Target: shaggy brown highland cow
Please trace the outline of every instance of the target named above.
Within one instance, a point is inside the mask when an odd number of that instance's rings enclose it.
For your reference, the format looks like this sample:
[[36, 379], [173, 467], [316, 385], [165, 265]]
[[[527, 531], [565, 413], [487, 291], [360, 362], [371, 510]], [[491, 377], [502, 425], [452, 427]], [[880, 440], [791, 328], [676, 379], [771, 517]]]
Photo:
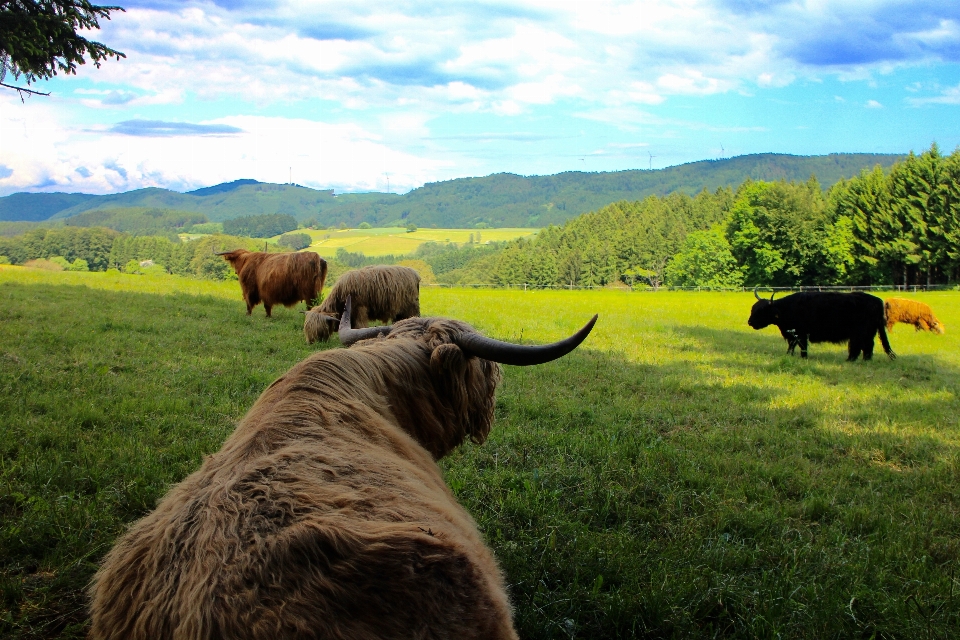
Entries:
[[352, 348], [322, 351], [296, 365], [267, 388], [219, 451], [205, 459], [200, 469], [168, 492], [156, 509], [120, 537], [91, 584], [93, 640], [219, 639], [244, 640], [315, 639], [515, 639], [512, 615], [501, 572], [472, 520], [445, 485], [436, 461], [467, 439], [483, 443], [491, 428], [501, 363], [538, 364], [566, 355], [586, 337], [597, 318], [567, 340], [541, 347], [515, 346], [480, 336], [467, 323], [441, 318], [410, 318], [390, 327], [350, 330], [348, 302], [340, 337], [345, 344], [369, 337]]
[[272, 306], [279, 304], [289, 307], [303, 300], [309, 305], [323, 288], [327, 272], [327, 262], [314, 252], [280, 253], [252, 252], [245, 249], [238, 249], [230, 252], [217, 253], [231, 264], [237, 274], [249, 315], [257, 304], [263, 302], [267, 318], [271, 316]]
[[370, 266], [344, 273], [338, 280], [323, 303], [307, 312], [304, 324], [304, 334], [308, 343], [328, 340], [332, 330], [337, 326], [348, 296], [353, 298], [352, 328], [366, 328], [372, 319], [387, 323], [420, 315], [419, 296], [420, 275], [410, 267], [396, 266]]
[[944, 334], [945, 328], [941, 322], [934, 315], [928, 304], [912, 300], [899, 298], [890, 298], [885, 300], [884, 307], [886, 322], [886, 329], [890, 332], [897, 322], [914, 325], [917, 331], [921, 330], [928, 330], [940, 334]]

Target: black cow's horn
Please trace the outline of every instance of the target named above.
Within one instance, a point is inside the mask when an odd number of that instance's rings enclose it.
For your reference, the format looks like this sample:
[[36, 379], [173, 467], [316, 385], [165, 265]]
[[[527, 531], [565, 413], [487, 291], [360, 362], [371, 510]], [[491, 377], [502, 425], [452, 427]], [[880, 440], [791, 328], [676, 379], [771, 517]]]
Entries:
[[352, 329], [350, 320], [351, 308], [351, 298], [353, 297], [348, 295], [345, 305], [344, 311], [341, 317], [338, 334], [342, 344], [348, 346], [360, 340], [374, 338], [380, 335], [388, 335], [392, 329], [392, 325], [377, 327], [372, 327], [361, 329]]
[[754, 289], [754, 294], [757, 300], [762, 300], [758, 293], [758, 284]]
[[775, 294], [775, 290], [772, 290], [771, 294], [770, 301], [773, 301]]
[[495, 362], [518, 366], [524, 366], [542, 364], [559, 358], [567, 354], [580, 345], [589, 334], [597, 321], [599, 315], [595, 315], [586, 325], [573, 335], [561, 341], [547, 345], [537, 346], [518, 345], [500, 341], [483, 336], [477, 333], [466, 333], [455, 339], [455, 343], [463, 350], [471, 355], [477, 356]]

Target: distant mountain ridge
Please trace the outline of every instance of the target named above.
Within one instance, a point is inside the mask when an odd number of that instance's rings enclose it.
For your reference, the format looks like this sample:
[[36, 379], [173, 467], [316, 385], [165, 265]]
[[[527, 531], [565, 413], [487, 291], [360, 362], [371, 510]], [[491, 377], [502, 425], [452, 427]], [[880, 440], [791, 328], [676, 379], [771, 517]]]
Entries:
[[769, 153], [695, 162], [656, 170], [632, 170], [591, 173], [573, 171], [547, 176], [521, 176], [507, 173], [429, 183], [404, 195], [380, 193], [334, 195], [333, 190], [317, 190], [293, 184], [280, 185], [243, 179], [182, 193], [160, 188], [146, 188], [118, 194], [104, 195], [53, 193], [17, 193], [0, 199], [0, 221], [33, 221], [56, 220], [99, 209], [141, 207], [202, 213], [214, 223], [245, 216], [281, 213], [293, 215], [300, 222], [313, 221], [329, 226], [343, 223], [353, 227], [364, 221], [376, 226], [391, 224], [463, 228], [484, 225], [495, 227], [541, 227], [562, 222], [619, 200], [640, 200], [651, 195], [663, 196], [678, 191], [692, 195], [704, 189], [735, 188], [746, 179], [804, 181], [815, 175], [824, 188], [878, 165], [886, 169], [906, 155], [900, 154], [832, 154], [824, 156], [799, 156]]

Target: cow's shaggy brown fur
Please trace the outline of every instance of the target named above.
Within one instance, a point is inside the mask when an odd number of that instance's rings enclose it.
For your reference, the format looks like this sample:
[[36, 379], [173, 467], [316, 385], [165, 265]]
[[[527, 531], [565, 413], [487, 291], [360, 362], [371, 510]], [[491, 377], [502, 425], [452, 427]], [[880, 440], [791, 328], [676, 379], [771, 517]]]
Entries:
[[887, 331], [891, 331], [895, 324], [899, 322], [915, 326], [916, 330], [928, 330], [940, 334], [945, 333], [945, 327], [934, 315], [931, 308], [927, 304], [913, 300], [898, 298], [888, 298], [884, 304]]
[[471, 328], [458, 320], [414, 318], [396, 323], [387, 338], [362, 341], [351, 348], [319, 352], [292, 368], [265, 391], [221, 448], [163, 498], [156, 510], [132, 526], [107, 556], [92, 585], [92, 639], [136, 640], [221, 638], [263, 640], [298, 638], [492, 639], [517, 638], [501, 573], [470, 516], [458, 505], [435, 461], [467, 439], [482, 443], [492, 427], [495, 389], [502, 377], [499, 364], [466, 355], [452, 340]]
[[309, 306], [323, 288], [327, 272], [327, 262], [314, 252], [280, 253], [252, 252], [245, 249], [238, 249], [221, 255], [233, 266], [237, 275], [247, 307], [247, 315], [251, 314], [254, 307], [263, 301], [266, 314], [270, 318], [272, 306], [279, 304], [289, 307], [303, 300]]
[[366, 267], [344, 273], [338, 280], [323, 303], [307, 312], [304, 324], [304, 334], [308, 343], [328, 340], [331, 332], [336, 331], [336, 323], [343, 311], [348, 296], [352, 297], [353, 310], [351, 316], [352, 328], [366, 328], [372, 319], [387, 323], [420, 315], [419, 296], [420, 275], [410, 267], [377, 265]]

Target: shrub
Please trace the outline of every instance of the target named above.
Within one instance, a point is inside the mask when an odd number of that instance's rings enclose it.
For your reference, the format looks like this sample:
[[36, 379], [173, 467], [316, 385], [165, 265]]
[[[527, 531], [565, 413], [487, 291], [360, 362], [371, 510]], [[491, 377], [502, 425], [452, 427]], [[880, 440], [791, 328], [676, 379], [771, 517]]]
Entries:
[[195, 224], [187, 230], [185, 228], [185, 232], [197, 234], [214, 234], [223, 233], [223, 223], [215, 222], [206, 222], [208, 223]]
[[312, 241], [312, 237], [305, 233], [287, 233], [280, 237], [277, 243], [281, 246], [289, 247], [296, 251], [309, 247]]
[[168, 271], [164, 265], [154, 263], [148, 266], [141, 266], [140, 271], [145, 275], [156, 276], [160, 276], [167, 275]]
[[267, 215], [250, 216], [229, 220], [223, 222], [223, 230], [227, 235], [245, 236], [261, 238], [267, 238], [295, 230], [299, 227], [296, 220], [292, 215], [284, 214], [271, 214]]
[[63, 267], [61, 265], [46, 259], [40, 258], [26, 261], [23, 266], [30, 268], [50, 270], [53, 271], [63, 271]]
[[372, 227], [369, 223], [364, 221], [359, 224], [358, 228], [361, 229], [371, 229]]
[[7, 265], [11, 264], [11, 263], [10, 259], [6, 256], [4, 255], [0, 255], [0, 265]]
[[414, 259], [410, 259], [397, 262], [396, 265], [409, 267], [417, 271], [421, 278], [421, 282], [424, 284], [436, 284], [437, 280], [433, 270], [424, 260]]

